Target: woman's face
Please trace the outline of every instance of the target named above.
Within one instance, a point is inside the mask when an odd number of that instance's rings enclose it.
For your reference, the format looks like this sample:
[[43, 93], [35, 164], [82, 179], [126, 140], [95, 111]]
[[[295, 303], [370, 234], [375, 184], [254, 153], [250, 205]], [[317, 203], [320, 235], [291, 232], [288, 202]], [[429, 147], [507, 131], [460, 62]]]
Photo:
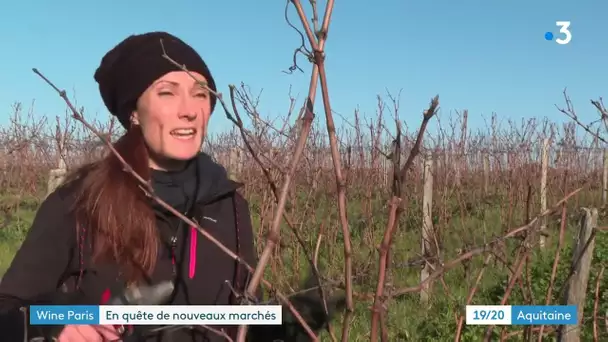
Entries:
[[163, 76], [154, 82], [138, 99], [137, 107], [132, 116], [133, 124], [139, 125], [150, 153], [150, 166], [155, 169], [166, 169], [179, 168], [184, 162], [193, 158], [199, 153], [206, 133], [211, 109], [210, 94], [208, 90], [198, 84], [192, 76], [203, 82], [207, 81], [202, 75], [193, 72], [175, 71]]

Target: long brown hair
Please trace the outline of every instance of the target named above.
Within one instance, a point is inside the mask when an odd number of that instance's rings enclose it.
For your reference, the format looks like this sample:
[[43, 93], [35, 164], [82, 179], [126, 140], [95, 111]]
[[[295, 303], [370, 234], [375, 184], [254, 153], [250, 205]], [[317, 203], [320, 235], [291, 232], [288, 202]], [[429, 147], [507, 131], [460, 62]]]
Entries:
[[[137, 282], [150, 275], [154, 268], [158, 252], [158, 239], [155, 216], [149, 201], [136, 179], [125, 170], [118, 158], [112, 152], [103, 158], [76, 170], [69, 180], [80, 179], [73, 211], [78, 222], [90, 234], [93, 250], [93, 262], [108, 261], [118, 263], [121, 272], [129, 283]], [[135, 124], [118, 140], [113, 145], [116, 150], [138, 175], [147, 180], [150, 178], [148, 153], [140, 127]]]

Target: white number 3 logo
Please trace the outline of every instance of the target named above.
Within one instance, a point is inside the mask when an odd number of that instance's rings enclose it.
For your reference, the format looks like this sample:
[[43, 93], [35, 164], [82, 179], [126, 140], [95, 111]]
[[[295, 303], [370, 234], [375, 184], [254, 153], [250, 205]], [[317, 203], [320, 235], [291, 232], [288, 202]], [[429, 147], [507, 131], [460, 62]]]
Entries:
[[555, 40], [557, 44], [563, 45], [567, 44], [571, 41], [572, 37], [572, 35], [569, 29], [570, 25], [570, 21], [557, 21], [556, 24], [560, 28], [559, 32], [564, 34], [566, 39], [558, 38]]

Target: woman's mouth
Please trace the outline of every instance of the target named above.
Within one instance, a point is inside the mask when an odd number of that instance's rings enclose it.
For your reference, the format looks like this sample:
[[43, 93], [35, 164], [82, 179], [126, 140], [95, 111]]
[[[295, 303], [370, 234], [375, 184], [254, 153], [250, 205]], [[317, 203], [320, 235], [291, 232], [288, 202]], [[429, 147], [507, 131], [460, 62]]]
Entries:
[[179, 128], [171, 131], [170, 132], [171, 135], [177, 139], [183, 140], [187, 140], [191, 139], [196, 135], [197, 131], [196, 129], [192, 128]]

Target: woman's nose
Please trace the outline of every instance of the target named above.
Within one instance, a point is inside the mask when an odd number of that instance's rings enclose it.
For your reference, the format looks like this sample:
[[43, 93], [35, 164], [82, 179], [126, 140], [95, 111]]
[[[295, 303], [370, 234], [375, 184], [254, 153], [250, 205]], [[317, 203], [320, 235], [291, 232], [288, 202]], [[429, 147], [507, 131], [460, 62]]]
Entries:
[[183, 119], [191, 121], [196, 119], [197, 115], [197, 111], [195, 107], [195, 101], [186, 97], [181, 100], [180, 102], [180, 106], [178, 112], [178, 118]]
[[180, 110], [178, 114], [178, 116], [180, 119], [184, 119], [190, 121], [191, 121], [195, 120], [197, 115], [194, 111], [190, 110]]

